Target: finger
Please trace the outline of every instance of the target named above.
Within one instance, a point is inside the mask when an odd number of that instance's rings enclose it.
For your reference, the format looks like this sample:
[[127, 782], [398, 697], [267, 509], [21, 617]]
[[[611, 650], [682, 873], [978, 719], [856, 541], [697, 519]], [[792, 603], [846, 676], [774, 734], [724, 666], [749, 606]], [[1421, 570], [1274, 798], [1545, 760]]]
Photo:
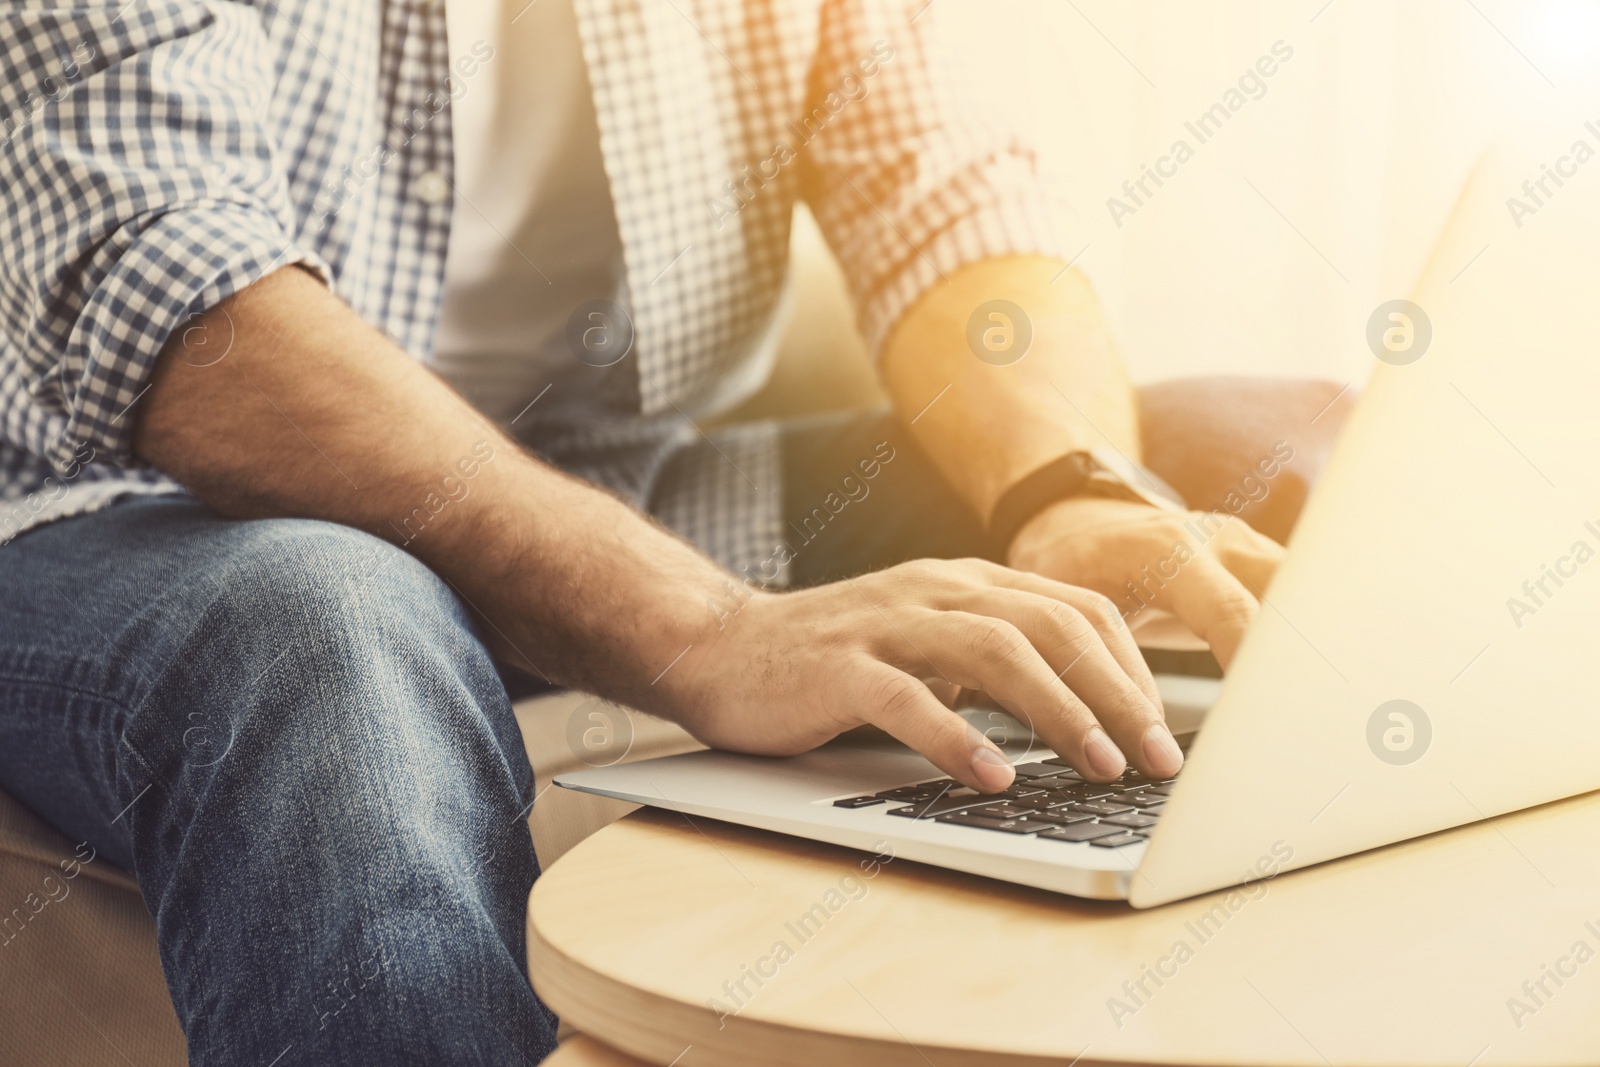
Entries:
[[[1127, 763], [1085, 702], [1062, 681], [1019, 627], [1004, 619], [965, 611], [925, 609], [913, 616], [906, 632], [918, 651], [929, 658], [942, 675], [961, 686], [985, 691], [1017, 715], [1081, 773], [1100, 782], [1120, 776]], [[1109, 655], [1104, 662], [1084, 669], [1106, 671]], [[1121, 676], [1121, 670], [1113, 665], [1109, 669]]]
[[1237, 577], [1212, 556], [1201, 553], [1185, 564], [1182, 573], [1163, 590], [1165, 605], [1198, 636], [1207, 642], [1224, 671], [1229, 666], [1249, 625], [1259, 610], [1258, 602]]
[[1240, 523], [1240, 535], [1219, 541], [1215, 550], [1216, 556], [1251, 592], [1258, 600], [1267, 588], [1286, 553], [1283, 547]]
[[1123, 616], [1111, 599], [1091, 590], [1061, 582], [1036, 574], [995, 565], [995, 572], [989, 576], [993, 584], [1006, 588], [1017, 589], [1060, 600], [1081, 612], [1095, 627], [1106, 647], [1123, 670], [1164, 718], [1163, 704], [1154, 679]]
[[[1149, 699], [1102, 640], [1102, 631], [1076, 610], [1056, 600], [1020, 590], [989, 587], [970, 596], [970, 611], [1003, 619], [1020, 629], [1061, 681], [1086, 704], [1113, 741], [1141, 772], [1159, 778], [1172, 777], [1181, 767], [1183, 758], [1158, 706]], [[1047, 742], [1053, 741], [1046, 726], [1039, 727]]]
[[957, 707], [963, 692], [961, 687], [948, 680], [936, 677], [925, 677], [921, 679], [933, 694], [945, 707], [953, 709]]
[[922, 681], [887, 664], [873, 660], [865, 669], [865, 719], [923, 755], [944, 773], [981, 792], [992, 793], [1007, 789], [1014, 780], [1014, 772], [1005, 756], [981, 734], [943, 704]]

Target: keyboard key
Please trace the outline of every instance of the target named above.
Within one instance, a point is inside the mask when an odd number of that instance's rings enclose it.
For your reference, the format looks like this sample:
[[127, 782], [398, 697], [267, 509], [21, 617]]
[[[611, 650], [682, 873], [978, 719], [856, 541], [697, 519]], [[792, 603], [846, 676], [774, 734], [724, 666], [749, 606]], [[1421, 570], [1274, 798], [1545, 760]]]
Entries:
[[1123, 832], [1107, 837], [1101, 837], [1093, 840], [1089, 843], [1095, 847], [1114, 848], [1143, 842], [1144, 838], [1129, 832]]
[[1072, 769], [1070, 763], [1066, 758], [1059, 756], [1042, 761], [1046, 764], [1063, 768], [1060, 774], [1077, 777], [1077, 772]]
[[1138, 787], [1149, 787], [1164, 784], [1170, 784], [1175, 779], [1155, 779], [1149, 778], [1135, 771], [1130, 771], [1121, 776], [1117, 781]]
[[1086, 822], [1065, 826], [1056, 826], [1040, 832], [1038, 836], [1042, 839], [1046, 839], [1073, 842], [1087, 842], [1103, 837], [1120, 836], [1124, 833], [1117, 827], [1104, 826], [1098, 823]]
[[1158, 820], [1151, 816], [1138, 812], [1130, 812], [1119, 815], [1109, 816], [1102, 820], [1103, 824], [1119, 826], [1129, 829], [1141, 829], [1150, 827], [1156, 824]]
[[1091, 800], [1078, 802], [1072, 805], [1072, 809], [1082, 813], [1086, 813], [1101, 816], [1107, 816], [1119, 814], [1132, 810], [1131, 805], [1110, 800]]
[[904, 817], [921, 819], [932, 818], [951, 812], [982, 805], [988, 802], [988, 798], [969, 790], [964, 790], [964, 796], [949, 795], [914, 801], [909, 805], [892, 809], [887, 814]]
[[1050, 782], [1047, 786], [1044, 781], [1036, 780], [1032, 783], [1054, 794], [1079, 800], [1089, 800], [1113, 796], [1113, 791], [1105, 787], [1079, 781]]
[[937, 817], [937, 821], [1018, 834], [1027, 834], [1050, 828], [1050, 824], [1031, 820], [1015, 819], [997, 819], [967, 812], [960, 812]]
[[1145, 809], [1164, 806], [1167, 799], [1165, 796], [1153, 795], [1146, 793], [1131, 793], [1118, 795], [1112, 799], [1117, 802], [1133, 806], [1141, 809]]
[[1061, 768], [1043, 763], [1020, 764], [1014, 767], [1015, 772], [1019, 779], [1025, 778], [1046, 777], [1061, 775]]
[[868, 795], [834, 801], [833, 806], [843, 808], [859, 808], [886, 803], [884, 798]]
[[1050, 793], [1042, 793], [1012, 801], [1018, 805], [1039, 810], [1046, 810], [1072, 804], [1077, 802], [1075, 798], [1061, 796]]
[[1169, 796], [1175, 783], [1171, 782], [1165, 782], [1151, 785], [1147, 787], [1146, 792], [1161, 796]]
[[1066, 810], [1056, 810], [1052, 811], [1035, 811], [1027, 816], [1030, 820], [1046, 822], [1058, 826], [1074, 825], [1093, 821], [1093, 816]]
[[1027, 818], [1035, 814], [1035, 809], [1003, 802], [986, 804], [972, 809], [972, 813], [998, 819], [1014, 819]]
[[1001, 798], [1012, 800], [1039, 795], [1045, 791], [1030, 782], [1026, 784], [1014, 784], [1001, 792], [990, 795], [996, 798]]
[[886, 800], [894, 800], [909, 801], [929, 798], [941, 795], [956, 786], [937, 785], [932, 783], [915, 784], [882, 791], [874, 794], [878, 798]]

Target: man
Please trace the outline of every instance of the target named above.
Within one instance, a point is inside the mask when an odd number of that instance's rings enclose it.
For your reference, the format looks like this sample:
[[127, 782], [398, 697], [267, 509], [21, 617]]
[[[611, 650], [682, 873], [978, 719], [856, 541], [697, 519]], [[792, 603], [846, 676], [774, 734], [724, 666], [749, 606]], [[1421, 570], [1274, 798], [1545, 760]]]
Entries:
[[[593, 692], [681, 723], [707, 744], [756, 753], [799, 753], [863, 722], [883, 727], [963, 782], [994, 792], [1012, 780], [1003, 757], [944, 704], [960, 688], [988, 692], [1091, 778], [1173, 773], [1182, 761], [1121, 612], [1147, 602], [1173, 611], [1229, 660], [1277, 559], [1276, 545], [1237, 522], [1197, 528], [1140, 469], [1136, 403], [1095, 300], [1051, 236], [1030, 153], [1019, 139], [961, 118], [933, 53], [937, 8], [856, 0], [674, 3], [159, 2], [0, 9], [10, 108], [1, 153], [0, 537], [0, 786], [69, 835], [135, 871], [157, 925], [163, 966], [193, 1063], [516, 1063], [552, 1049], [555, 1023], [527, 986], [522, 909], [537, 868], [524, 818], [535, 793], [500, 670]], [[788, 220], [796, 198], [808, 201], [845, 268], [899, 419], [705, 429], [762, 381], [782, 290]], [[786, 544], [832, 484], [871, 480], [877, 502], [835, 510], [814, 544]], [[916, 556], [985, 553], [1023, 568]]]

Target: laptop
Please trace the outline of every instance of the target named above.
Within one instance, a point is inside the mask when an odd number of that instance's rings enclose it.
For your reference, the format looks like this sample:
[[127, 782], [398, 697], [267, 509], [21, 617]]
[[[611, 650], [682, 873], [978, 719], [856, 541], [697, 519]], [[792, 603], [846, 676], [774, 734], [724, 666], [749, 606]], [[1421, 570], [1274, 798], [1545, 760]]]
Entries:
[[1225, 680], [1157, 674], [1169, 719], [1188, 755], [1176, 780], [1150, 781], [1132, 772], [1104, 787], [1083, 781], [1004, 712], [975, 707], [962, 713], [1006, 750], [1019, 773], [1004, 795], [973, 795], [890, 737], [864, 727], [800, 757], [773, 759], [710, 751], [566, 773], [555, 780], [566, 788], [903, 858], [1076, 896], [1156, 906], [1600, 788], [1600, 314], [1600, 171], [1548, 188], [1535, 212], [1508, 213], [1505, 200], [1541, 174], [1538, 156], [1571, 140], [1563, 134], [1529, 153], [1503, 147], [1486, 155], [1467, 184], [1409, 301], [1380, 306], [1368, 330], [1377, 366], [1299, 522], [1282, 565]]

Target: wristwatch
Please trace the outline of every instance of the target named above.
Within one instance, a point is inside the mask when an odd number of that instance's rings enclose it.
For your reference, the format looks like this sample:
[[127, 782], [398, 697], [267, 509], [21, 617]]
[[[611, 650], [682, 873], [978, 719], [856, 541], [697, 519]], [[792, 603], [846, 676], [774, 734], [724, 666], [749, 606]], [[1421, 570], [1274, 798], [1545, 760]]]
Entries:
[[1187, 507], [1178, 493], [1155, 473], [1133, 463], [1120, 453], [1109, 449], [1092, 449], [1068, 453], [1027, 474], [1002, 494], [993, 511], [988, 527], [988, 536], [993, 551], [1002, 559], [1021, 528], [1046, 508], [1064, 500], [1081, 497], [1125, 500], [1171, 511], [1186, 511]]

